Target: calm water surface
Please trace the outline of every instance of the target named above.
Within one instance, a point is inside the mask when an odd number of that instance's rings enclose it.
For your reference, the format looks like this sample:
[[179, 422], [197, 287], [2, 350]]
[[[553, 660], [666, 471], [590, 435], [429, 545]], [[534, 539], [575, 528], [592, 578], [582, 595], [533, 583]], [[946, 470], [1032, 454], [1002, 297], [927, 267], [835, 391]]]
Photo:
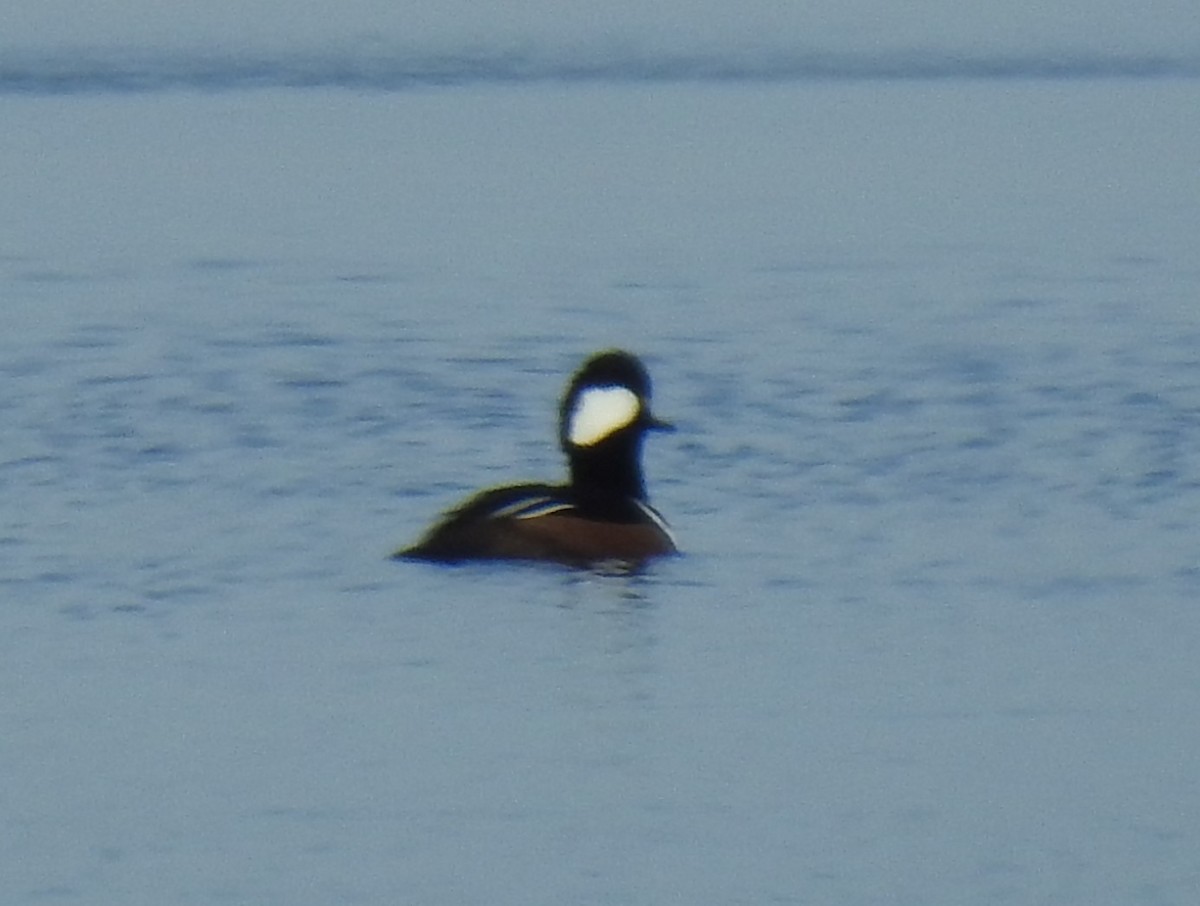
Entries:
[[[1196, 525], [1200, 512], [1200, 193], [1195, 81], [485, 88], [356, 96], [335, 92], [4, 98], [0, 243], [0, 500], [0, 867], [10, 903], [530, 904], [793, 903], [1192, 904], [1200, 892], [1200, 623]], [[432, 567], [384, 559], [465, 492], [489, 483], [560, 475], [553, 423], [562, 382], [586, 353], [616, 343], [645, 355], [656, 382], [656, 407], [681, 427], [647, 449], [650, 493], [676, 527], [687, 555], [626, 577], [512, 566]]]

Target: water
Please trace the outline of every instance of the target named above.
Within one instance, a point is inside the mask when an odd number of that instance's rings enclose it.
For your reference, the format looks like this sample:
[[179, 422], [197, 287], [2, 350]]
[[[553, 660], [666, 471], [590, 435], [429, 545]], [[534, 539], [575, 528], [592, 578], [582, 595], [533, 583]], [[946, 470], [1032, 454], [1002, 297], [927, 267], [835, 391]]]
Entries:
[[[217, 91], [10, 90], [0, 96], [0, 255], [2, 411], [0, 438], [0, 859], [8, 903], [920, 903], [1191, 904], [1200, 893], [1196, 521], [1200, 509], [1199, 122], [1194, 78], [846, 78], [492, 80], [400, 91], [266, 88]], [[564, 379], [587, 352], [616, 343], [645, 355], [656, 382], [656, 409], [681, 427], [648, 447], [648, 485], [687, 553], [631, 578], [505, 565], [448, 569], [386, 561], [442, 508], [479, 485], [560, 475], [552, 422]]]

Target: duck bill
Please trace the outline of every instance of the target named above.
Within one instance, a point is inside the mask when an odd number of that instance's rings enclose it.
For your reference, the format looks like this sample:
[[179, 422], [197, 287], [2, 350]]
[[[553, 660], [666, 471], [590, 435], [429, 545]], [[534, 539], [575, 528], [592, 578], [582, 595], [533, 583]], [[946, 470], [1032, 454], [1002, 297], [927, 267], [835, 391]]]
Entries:
[[672, 422], [661, 419], [651, 415], [647, 417], [644, 423], [647, 430], [654, 430], [658, 431], [671, 432], [676, 430], [676, 425]]

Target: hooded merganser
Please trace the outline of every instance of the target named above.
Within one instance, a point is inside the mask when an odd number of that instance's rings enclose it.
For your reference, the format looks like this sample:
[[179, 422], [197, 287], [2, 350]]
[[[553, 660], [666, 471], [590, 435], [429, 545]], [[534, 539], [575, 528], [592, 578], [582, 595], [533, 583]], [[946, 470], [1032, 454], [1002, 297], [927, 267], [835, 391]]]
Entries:
[[641, 446], [647, 430], [673, 428], [650, 413], [651, 380], [641, 361], [627, 352], [612, 350], [596, 354], [585, 362], [569, 383], [560, 408], [559, 441], [569, 463], [570, 479], [566, 485], [524, 484], [483, 490], [448, 513], [413, 546], [399, 551], [393, 557], [449, 563], [477, 559], [547, 560], [580, 567], [611, 560], [636, 564], [653, 557], [675, 553], [678, 549], [664, 518], [648, 504], [641, 466]]

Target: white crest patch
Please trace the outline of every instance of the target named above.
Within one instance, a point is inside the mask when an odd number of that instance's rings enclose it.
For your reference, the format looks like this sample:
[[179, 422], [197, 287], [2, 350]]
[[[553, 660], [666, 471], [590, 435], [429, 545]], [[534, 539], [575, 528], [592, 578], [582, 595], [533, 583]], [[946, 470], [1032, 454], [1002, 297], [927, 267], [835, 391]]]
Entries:
[[626, 387], [612, 385], [588, 388], [580, 393], [568, 421], [567, 440], [577, 446], [590, 446], [602, 440], [614, 432], [632, 423], [638, 416], [641, 406], [638, 396]]

